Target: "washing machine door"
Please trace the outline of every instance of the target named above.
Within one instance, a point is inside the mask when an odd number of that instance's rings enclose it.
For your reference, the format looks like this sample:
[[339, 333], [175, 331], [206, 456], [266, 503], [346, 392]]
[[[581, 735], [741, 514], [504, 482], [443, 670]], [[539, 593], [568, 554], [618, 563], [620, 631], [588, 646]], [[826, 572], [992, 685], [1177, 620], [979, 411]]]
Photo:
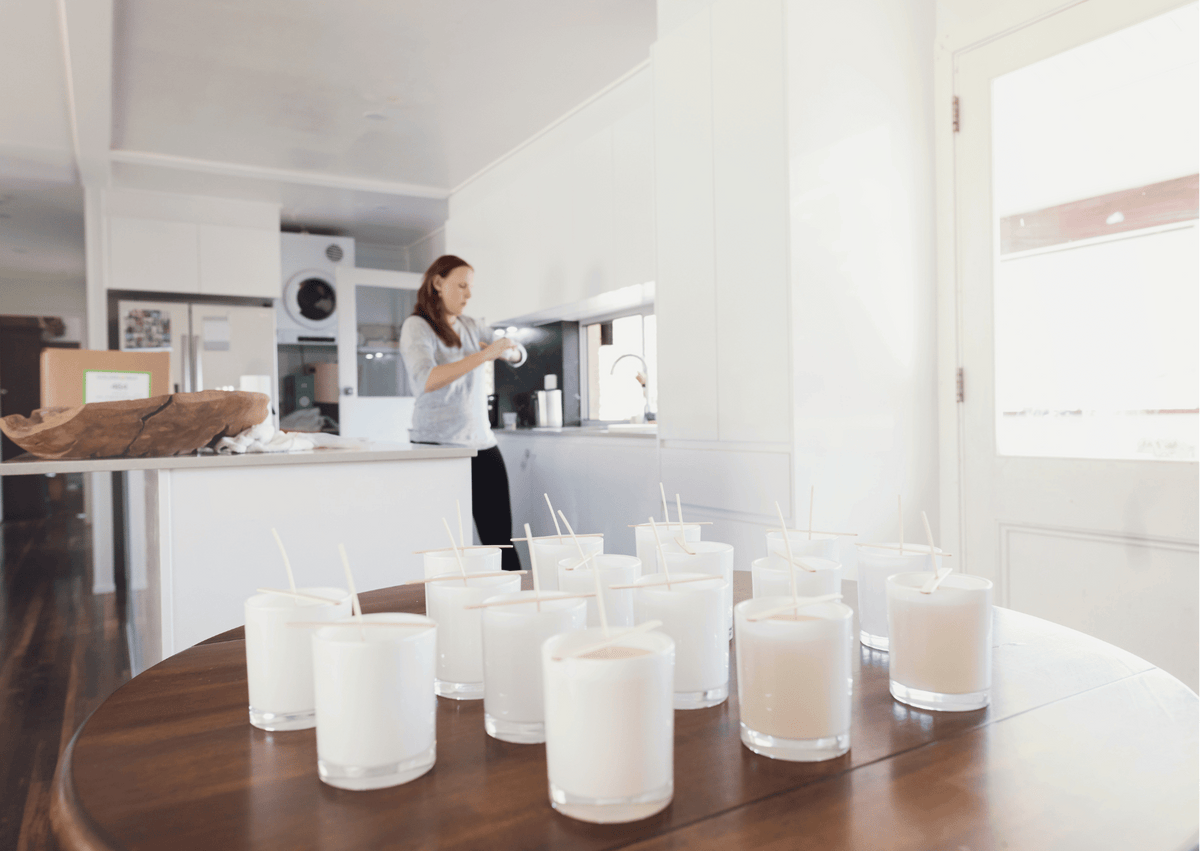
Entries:
[[334, 277], [331, 273], [313, 269], [308, 269], [293, 275], [284, 288], [283, 300], [284, 308], [290, 318], [300, 326], [315, 331], [321, 330], [328, 331], [331, 335], [335, 332], [337, 320], [336, 316], [337, 298]]

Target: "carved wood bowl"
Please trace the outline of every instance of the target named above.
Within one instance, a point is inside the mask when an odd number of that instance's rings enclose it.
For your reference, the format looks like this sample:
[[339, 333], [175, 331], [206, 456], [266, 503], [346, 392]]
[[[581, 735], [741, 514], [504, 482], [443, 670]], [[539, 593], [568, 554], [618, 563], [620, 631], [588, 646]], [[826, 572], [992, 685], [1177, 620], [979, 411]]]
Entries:
[[119, 457], [156, 457], [186, 454], [208, 446], [223, 437], [232, 436], [264, 421], [269, 416], [269, 396], [254, 392], [209, 390], [193, 393], [179, 393], [136, 400], [91, 403], [67, 408], [36, 409], [30, 416], [12, 415], [0, 418], [0, 430], [24, 450], [43, 459], [85, 459]]

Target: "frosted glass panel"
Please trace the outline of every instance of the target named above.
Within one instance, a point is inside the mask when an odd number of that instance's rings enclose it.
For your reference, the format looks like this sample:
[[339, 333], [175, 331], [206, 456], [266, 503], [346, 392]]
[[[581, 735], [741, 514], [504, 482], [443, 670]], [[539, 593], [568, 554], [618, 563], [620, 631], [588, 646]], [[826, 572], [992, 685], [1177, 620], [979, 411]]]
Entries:
[[993, 195], [996, 241], [994, 285], [996, 438], [1000, 455], [1127, 459], [1196, 460], [1200, 411], [1200, 335], [1197, 331], [1200, 285], [1198, 230], [1198, 115], [1196, 3], [995, 79], [993, 86]]
[[411, 396], [406, 371], [398, 351], [399, 330], [402, 323], [411, 314], [416, 301], [416, 291], [386, 287], [359, 285], [355, 288], [357, 329], [358, 397], [386, 397]]

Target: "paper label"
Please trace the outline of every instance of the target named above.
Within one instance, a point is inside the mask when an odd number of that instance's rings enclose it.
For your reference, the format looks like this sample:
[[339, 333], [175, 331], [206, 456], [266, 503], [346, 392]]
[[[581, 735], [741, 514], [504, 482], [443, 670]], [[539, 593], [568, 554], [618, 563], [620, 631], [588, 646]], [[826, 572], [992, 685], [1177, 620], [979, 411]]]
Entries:
[[84, 403], [115, 401], [150, 398], [151, 394], [151, 372], [84, 370]]
[[227, 316], [209, 316], [202, 319], [202, 330], [203, 348], [207, 351], [226, 351], [230, 350], [231, 334], [231, 325]]

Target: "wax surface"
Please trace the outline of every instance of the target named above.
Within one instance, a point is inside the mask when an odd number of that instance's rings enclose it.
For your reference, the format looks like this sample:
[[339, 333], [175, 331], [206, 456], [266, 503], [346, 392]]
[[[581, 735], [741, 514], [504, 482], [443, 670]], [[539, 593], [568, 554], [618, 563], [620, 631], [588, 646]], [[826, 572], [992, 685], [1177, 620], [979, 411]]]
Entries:
[[344, 601], [334, 605], [269, 594], [260, 594], [248, 599], [245, 606], [246, 627], [245, 634], [249, 704], [257, 711], [278, 714], [289, 714], [312, 710], [314, 706], [311, 648], [311, 630], [288, 626], [292, 621], [309, 622], [336, 620], [350, 615], [350, 601], [346, 591], [338, 588], [319, 587], [298, 589], [304, 593]]
[[992, 650], [991, 643], [992, 611], [990, 587], [980, 587], [986, 580], [951, 573], [932, 594], [922, 594], [919, 589], [930, 573], [913, 573], [894, 577], [888, 584], [887, 599], [890, 642], [889, 678], [910, 688], [944, 694], [964, 694], [980, 692], [990, 688]]
[[736, 613], [738, 688], [741, 721], [759, 733], [791, 740], [819, 739], [847, 734], [850, 728], [851, 650], [853, 642], [850, 609], [838, 603], [819, 604], [807, 610], [827, 615], [749, 621], [746, 615], [788, 602], [786, 597], [756, 599], [740, 605]]

